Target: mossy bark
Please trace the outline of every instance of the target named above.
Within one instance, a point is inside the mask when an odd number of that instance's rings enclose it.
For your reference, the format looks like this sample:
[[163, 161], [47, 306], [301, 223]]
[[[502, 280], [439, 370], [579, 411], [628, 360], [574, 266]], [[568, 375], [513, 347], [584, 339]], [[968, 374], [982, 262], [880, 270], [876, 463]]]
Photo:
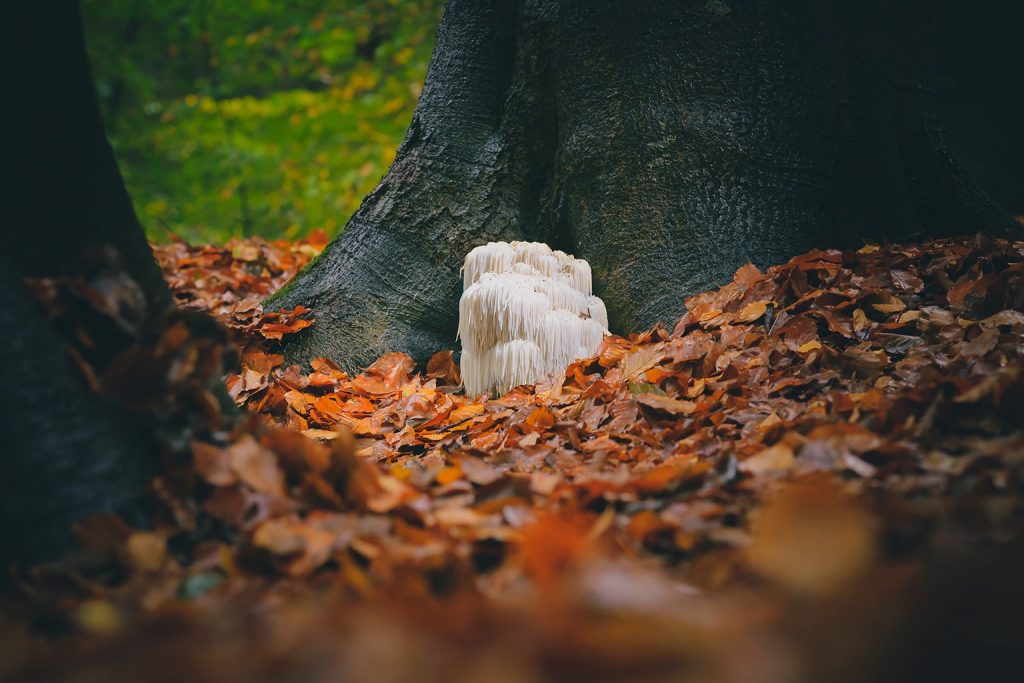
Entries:
[[1008, 229], [1010, 222], [962, 172], [944, 138], [916, 47], [914, 11], [879, 1], [709, 2], [590, 0], [448, 0], [420, 104], [391, 170], [317, 262], [267, 304], [312, 307], [318, 322], [288, 345], [289, 360], [303, 362], [323, 354], [354, 370], [387, 351], [407, 351], [420, 360], [455, 343], [461, 262], [468, 249], [491, 240], [543, 240], [591, 261], [596, 291], [607, 303], [613, 332], [637, 331], [681, 314], [685, 297], [726, 281], [748, 260], [764, 267], [814, 247], [859, 245], [863, 239], [907, 240], [934, 234]]

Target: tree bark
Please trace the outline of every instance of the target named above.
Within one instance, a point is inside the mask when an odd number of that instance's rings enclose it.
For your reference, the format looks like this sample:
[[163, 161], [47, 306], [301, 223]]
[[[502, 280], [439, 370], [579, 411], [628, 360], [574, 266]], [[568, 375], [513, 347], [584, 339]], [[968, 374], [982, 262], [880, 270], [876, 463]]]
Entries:
[[170, 295], [134, 211], [104, 129], [85, 48], [77, 0], [54, 0], [42, 3], [17, 3], [5, 13], [2, 42], [6, 116], [2, 130], [6, 166], [13, 171], [4, 181], [0, 209], [6, 228], [0, 232], [0, 251], [17, 271], [33, 277], [68, 272], [79, 264], [83, 254], [99, 245], [115, 245], [126, 270], [143, 287], [152, 311], [159, 311], [171, 304]]
[[796, 2], [559, 0], [448, 0], [423, 94], [393, 166], [324, 254], [268, 305], [312, 307], [319, 321], [289, 345], [289, 358], [302, 363], [322, 354], [353, 370], [387, 351], [407, 351], [420, 360], [455, 342], [461, 261], [469, 249], [492, 240], [543, 240], [591, 261], [596, 292], [607, 304], [613, 332], [636, 331], [681, 315], [685, 297], [725, 282], [748, 260], [764, 267], [814, 247], [859, 245], [863, 240], [905, 240], [935, 235], [1011, 229], [1007, 215], [984, 195], [958, 165], [939, 123], [918, 46], [917, 17], [908, 3], [800, 0]]
[[[29, 563], [54, 558], [73, 547], [72, 524], [89, 515], [102, 512], [117, 513], [137, 523], [145, 523], [147, 506], [146, 497], [158, 450], [140, 417], [126, 413], [118, 404], [94, 393], [70, 359], [68, 347], [25, 286], [23, 278], [5, 263], [0, 264], [0, 284], [7, 300], [0, 311], [6, 367], [0, 375], [0, 422], [3, 440], [0, 452], [0, 566], [5, 570], [10, 562]], [[6, 571], [1, 572], [0, 585], [4, 580]]]
[[967, 0], [942, 0], [932, 5], [931, 21], [927, 23], [927, 56], [935, 77], [938, 108], [966, 168], [991, 196], [1014, 215], [1024, 216], [1024, 108], [1024, 88], [1018, 87], [1024, 67], [1024, 43], [1019, 38], [1020, 28], [1024, 23], [1024, 3], [1002, 0], [978, 3]]
[[[153, 437], [138, 418], [108, 399], [95, 395], [71, 360], [68, 344], [31, 295], [25, 278], [57, 278], [77, 276], [90, 257], [113, 247], [122, 266], [141, 287], [149, 324], [156, 320], [172, 301], [125, 189], [103, 127], [86, 56], [77, 2], [66, 0], [39, 3], [17, 3], [6, 11], [1, 49], [6, 117], [2, 131], [7, 175], [0, 191], [0, 213], [5, 223], [0, 235], [0, 288], [7, 298], [0, 312], [5, 367], [0, 380], [0, 418], [3, 439], [0, 460], [0, 563], [41, 560], [56, 556], [71, 547], [71, 523], [95, 512], [118, 512], [138, 521], [144, 518], [145, 496], [157, 452]], [[121, 338], [98, 350], [111, 356]], [[109, 340], [94, 339], [99, 347]]]
[[[541, 114], [551, 106], [533, 86], [543, 80], [541, 66], [526, 49], [517, 63], [517, 42], [539, 41], [542, 35], [519, 30], [515, 1], [481, 0], [477, 2], [454, 2], [446, 9], [426, 83], [407, 135], [387, 176], [366, 199], [346, 227], [344, 238], [334, 241], [307, 274], [294, 281], [271, 301], [274, 306], [310, 305], [318, 312], [315, 335], [303, 336], [288, 349], [292, 356], [307, 360], [321, 354], [339, 358], [350, 368], [370, 361], [389, 349], [406, 351], [421, 359], [452, 344], [462, 256], [472, 246], [496, 240], [550, 238], [542, 223], [540, 197], [555, 135], [550, 118]], [[528, 85], [519, 95], [510, 98], [509, 91]]]

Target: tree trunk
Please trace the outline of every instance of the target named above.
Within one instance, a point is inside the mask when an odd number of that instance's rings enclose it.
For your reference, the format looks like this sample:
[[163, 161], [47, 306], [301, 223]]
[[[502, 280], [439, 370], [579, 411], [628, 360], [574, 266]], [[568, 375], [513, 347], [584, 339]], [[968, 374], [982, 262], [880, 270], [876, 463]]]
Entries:
[[[2, 131], [7, 174], [0, 196], [4, 228], [0, 233], [0, 288], [7, 298], [0, 310], [5, 367], [0, 376], [0, 418], [3, 437], [0, 464], [0, 562], [50, 559], [70, 547], [72, 522], [92, 513], [114, 510], [139, 520], [144, 512], [144, 494], [151, 477], [157, 447], [142, 421], [113, 402], [95, 395], [72, 362], [68, 345], [30, 293], [25, 278], [57, 278], [77, 276], [92, 257], [114, 247], [123, 268], [140, 284], [145, 300], [139, 316], [153, 322], [170, 303], [170, 295], [135, 215], [103, 129], [86, 55], [76, 1], [72, 0], [16, 4], [6, 10], [2, 41], [6, 118]], [[97, 351], [111, 356], [126, 339], [96, 338]]]
[[1015, 215], [1024, 215], [1024, 122], [1024, 88], [1019, 87], [1024, 61], [1024, 42], [1019, 39], [1020, 28], [1024, 23], [1024, 2], [996, 0], [979, 4], [970, 0], [942, 0], [931, 5], [931, 23], [927, 41], [929, 61], [936, 78], [936, 93], [940, 112], [966, 168], [991, 197]]
[[389, 350], [407, 351], [420, 360], [454, 343], [462, 257], [472, 247], [494, 240], [527, 239], [547, 242], [591, 261], [596, 293], [606, 301], [613, 331], [636, 331], [679, 316], [686, 296], [717, 286], [748, 260], [764, 267], [814, 247], [859, 245], [863, 240], [906, 240], [924, 236], [1010, 229], [1007, 215], [984, 196], [957, 164], [937, 120], [916, 42], [917, 17], [901, 3], [845, 0], [796, 2], [561, 0], [448, 0], [420, 104], [391, 169], [324, 254], [269, 304], [311, 306], [319, 321], [292, 342], [287, 351], [293, 362], [326, 355], [353, 369]]
[[101, 245], [115, 245], [126, 270], [145, 290], [151, 311], [159, 311], [171, 304], [170, 294], [137, 219], [104, 130], [84, 43], [77, 0], [53, 0], [40, 3], [16, 3], [6, 12], [3, 27], [3, 78], [6, 116], [2, 130], [5, 165], [12, 171], [3, 184], [2, 212], [5, 228], [0, 234], [0, 251], [18, 272], [34, 277], [65, 273], [79, 266], [83, 254]]
[[141, 524], [146, 518], [146, 493], [153, 474], [157, 447], [139, 417], [126, 413], [119, 405], [94, 393], [72, 362], [67, 346], [25, 286], [23, 280], [6, 261], [0, 264], [0, 284], [7, 300], [0, 309], [5, 367], [0, 376], [0, 421], [3, 438], [0, 461], [0, 585], [9, 562], [32, 562], [54, 558], [72, 547], [72, 524], [90, 514], [104, 512], [117, 513]]

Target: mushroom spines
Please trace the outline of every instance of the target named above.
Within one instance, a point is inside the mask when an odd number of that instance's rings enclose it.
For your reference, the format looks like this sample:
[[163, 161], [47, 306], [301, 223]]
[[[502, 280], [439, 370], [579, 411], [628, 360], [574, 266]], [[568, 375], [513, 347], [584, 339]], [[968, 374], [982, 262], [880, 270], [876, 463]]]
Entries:
[[504, 392], [514, 386], [538, 380], [549, 372], [562, 370], [575, 359], [592, 355], [607, 332], [607, 315], [602, 301], [591, 294], [591, 270], [586, 262], [541, 243], [525, 242], [495, 242], [477, 247], [468, 253], [463, 267], [464, 292], [460, 302], [459, 336], [463, 343], [462, 374], [468, 394], [479, 394], [490, 391]]
[[603, 300], [596, 296], [591, 295], [587, 300], [588, 310], [589, 317], [601, 325], [604, 329], [608, 329], [608, 317], [606, 308]]

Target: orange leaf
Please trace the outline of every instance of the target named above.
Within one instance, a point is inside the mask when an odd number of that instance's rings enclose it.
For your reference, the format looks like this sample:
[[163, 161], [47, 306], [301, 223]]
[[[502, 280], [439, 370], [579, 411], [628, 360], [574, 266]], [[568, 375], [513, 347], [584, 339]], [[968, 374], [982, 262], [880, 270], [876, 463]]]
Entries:
[[695, 402], [675, 399], [657, 394], [647, 393], [635, 394], [635, 400], [640, 404], [675, 415], [690, 415], [696, 411], [697, 405]]

